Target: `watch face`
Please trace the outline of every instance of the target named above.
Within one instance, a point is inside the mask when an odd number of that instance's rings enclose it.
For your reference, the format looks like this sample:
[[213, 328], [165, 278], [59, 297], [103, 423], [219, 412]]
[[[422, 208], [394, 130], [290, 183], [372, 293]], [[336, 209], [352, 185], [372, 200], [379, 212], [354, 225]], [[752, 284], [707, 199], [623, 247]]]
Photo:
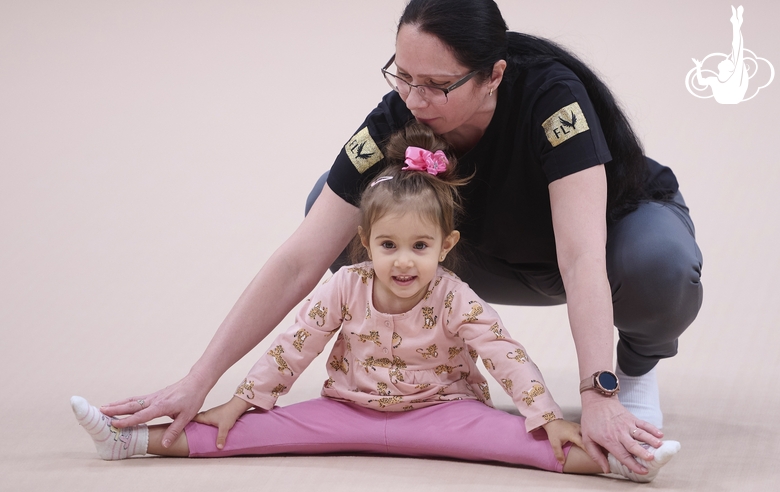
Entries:
[[601, 372], [598, 376], [598, 381], [601, 387], [608, 391], [614, 391], [617, 387], [617, 377], [613, 374], [609, 372]]

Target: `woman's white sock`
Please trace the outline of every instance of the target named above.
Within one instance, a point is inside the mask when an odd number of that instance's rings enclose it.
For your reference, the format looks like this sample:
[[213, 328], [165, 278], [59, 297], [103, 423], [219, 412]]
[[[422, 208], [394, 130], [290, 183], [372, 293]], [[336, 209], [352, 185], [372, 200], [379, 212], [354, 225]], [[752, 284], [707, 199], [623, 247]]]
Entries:
[[105, 460], [116, 460], [125, 459], [135, 455], [144, 455], [147, 451], [149, 430], [145, 424], [122, 429], [118, 429], [112, 425], [112, 418], [101, 413], [96, 407], [92, 406], [82, 397], [75, 396], [71, 397], [71, 406], [79, 424], [89, 433], [93, 440], [100, 457]]
[[616, 371], [620, 384], [620, 390], [618, 393], [619, 400], [624, 407], [636, 417], [650, 423], [659, 429], [663, 427], [663, 414], [660, 407], [660, 402], [658, 385], [655, 367], [649, 372], [641, 376], [634, 377], [626, 375], [618, 365]]
[[646, 483], [652, 481], [664, 465], [680, 450], [681, 446], [679, 442], [675, 441], [663, 441], [661, 447], [656, 448], [646, 445], [642, 445], [654, 454], [654, 459], [651, 461], [646, 461], [642, 458], [634, 457], [634, 459], [648, 469], [648, 474], [644, 475], [637, 474], [631, 471], [624, 465], [617, 460], [612, 454], [608, 454], [608, 460], [610, 468], [610, 472], [624, 477], [635, 482]]

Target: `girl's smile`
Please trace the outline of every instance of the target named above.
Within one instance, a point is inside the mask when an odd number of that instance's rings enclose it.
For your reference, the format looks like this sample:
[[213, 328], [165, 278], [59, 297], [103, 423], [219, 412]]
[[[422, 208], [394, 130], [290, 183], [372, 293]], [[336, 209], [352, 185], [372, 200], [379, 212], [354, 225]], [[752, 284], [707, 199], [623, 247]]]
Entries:
[[395, 314], [409, 311], [423, 298], [436, 273], [439, 263], [459, 240], [459, 233], [455, 231], [445, 238], [440, 226], [415, 212], [403, 213], [391, 212], [376, 220], [371, 226], [370, 237], [366, 237], [361, 229], [361, 240], [373, 262], [374, 274], [373, 302], [377, 309], [388, 314]]

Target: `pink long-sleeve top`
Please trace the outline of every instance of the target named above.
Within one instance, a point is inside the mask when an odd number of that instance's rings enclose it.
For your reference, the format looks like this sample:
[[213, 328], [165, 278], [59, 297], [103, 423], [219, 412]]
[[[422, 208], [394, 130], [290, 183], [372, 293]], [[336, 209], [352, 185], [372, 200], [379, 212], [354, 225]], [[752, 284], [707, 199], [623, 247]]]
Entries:
[[286, 394], [300, 374], [323, 349], [332, 336], [339, 334], [327, 361], [328, 378], [323, 385], [322, 395], [337, 400], [350, 402], [382, 411], [406, 411], [456, 399], [475, 399], [492, 406], [487, 382], [476, 366], [477, 357], [512, 398], [526, 421], [526, 428], [529, 432], [552, 420], [562, 418], [561, 410], [548, 391], [538, 368], [529, 358], [523, 346], [509, 336], [496, 312], [455, 275], [440, 266], [424, 299], [410, 311], [400, 314], [384, 314], [375, 309], [372, 302], [373, 272], [371, 261], [341, 269], [317, 288], [298, 313], [295, 323], [288, 331], [276, 338], [267, 352], [254, 366], [234, 394], [256, 407], [270, 410], [280, 395]]

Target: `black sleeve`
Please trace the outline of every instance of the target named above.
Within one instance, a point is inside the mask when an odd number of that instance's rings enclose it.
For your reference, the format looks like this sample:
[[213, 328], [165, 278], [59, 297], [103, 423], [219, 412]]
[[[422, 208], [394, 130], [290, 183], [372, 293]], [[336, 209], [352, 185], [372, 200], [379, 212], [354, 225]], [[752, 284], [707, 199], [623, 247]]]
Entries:
[[349, 203], [357, 205], [361, 192], [372, 177], [376, 175], [384, 166], [384, 156], [381, 151], [387, 139], [391, 134], [404, 126], [413, 117], [397, 93], [391, 92], [384, 96], [381, 102], [367, 117], [363, 123], [341, 150], [330, 170], [327, 182], [332, 191]]
[[532, 109], [533, 127], [532, 140], [538, 147], [542, 169], [549, 183], [566, 176], [591, 167], [608, 162], [612, 159], [598, 118], [584, 86], [572, 73], [568, 78], [554, 77], [541, 88]]

